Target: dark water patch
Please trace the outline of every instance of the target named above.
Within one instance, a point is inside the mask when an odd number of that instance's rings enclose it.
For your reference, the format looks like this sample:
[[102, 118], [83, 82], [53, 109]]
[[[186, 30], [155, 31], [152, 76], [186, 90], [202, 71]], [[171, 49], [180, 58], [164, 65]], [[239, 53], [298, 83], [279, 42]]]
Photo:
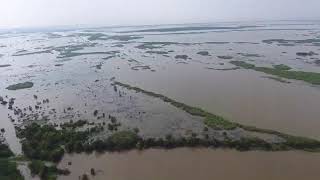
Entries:
[[162, 48], [162, 46], [156, 46], [151, 43], [146, 43], [136, 46], [135, 47], [135, 48], [142, 49], [155, 49]]
[[89, 37], [88, 38], [89, 41], [104, 40], [109, 40], [124, 41], [128, 41], [138, 39], [144, 38], [142, 36], [126, 35], [114, 35], [112, 36], [101, 33], [79, 33], [76, 35], [81, 36]]
[[282, 43], [276, 45], [280, 46], [284, 46], [291, 47], [295, 46], [295, 44], [280, 44]]
[[141, 30], [129, 31], [124, 31], [123, 33], [141, 32], [170, 32], [187, 31], [193, 31], [210, 30], [234, 30], [239, 29], [252, 28], [259, 27], [257, 26], [244, 26], [226, 27], [219, 27], [201, 26], [196, 26], [192, 27], [181, 27], [163, 28], [145, 29]]
[[230, 60], [228, 59], [233, 59], [233, 57], [231, 56], [217, 56], [218, 58], [223, 59]]
[[1, 65], [0, 63], [0, 68], [5, 67], [10, 67], [12, 65], [8, 64], [3, 64]]
[[46, 33], [46, 34], [50, 40], [51, 39], [62, 38], [63, 36], [59, 34], [53, 33]]
[[185, 60], [189, 59], [188, 55], [177, 55], [176, 54], [175, 59], [181, 59]]
[[54, 60], [57, 62], [63, 62], [72, 61], [74, 59], [70, 58], [66, 58], [62, 59]]
[[223, 71], [227, 71], [241, 69], [238, 67], [224, 68], [219, 68], [205, 67], [205, 69], [214, 70]]
[[28, 68], [33, 68], [39, 66], [37, 65], [32, 64], [32, 65], [25, 66]]
[[130, 68], [133, 70], [137, 70], [135, 71], [142, 70], [150, 70], [151, 69], [150, 66], [134, 66]]
[[118, 45], [114, 45], [110, 47], [117, 47], [121, 48], [125, 46], [122, 44], [116, 44]]
[[19, 50], [15, 53], [18, 54], [23, 53], [28, 51], [24, 49], [20, 49], [22, 50]]
[[299, 56], [304, 56], [302, 57], [311, 56], [318, 55], [318, 54], [312, 51], [308, 52], [297, 52], [296, 55]]
[[176, 62], [176, 64], [190, 64], [187, 62], [183, 61], [180, 61]]
[[116, 57], [114, 56], [116, 55], [113, 55], [111, 56], [104, 57], [101, 59], [106, 60]]
[[140, 63], [140, 62], [134, 59], [129, 59], [128, 62], [132, 62], [131, 63], [133, 62], [136, 63]]
[[[51, 50], [42, 50], [44, 51], [30, 52], [22, 53], [20, 50], [20, 53], [18, 52], [12, 55], [13, 56], [21, 56], [30, 55], [39, 54], [48, 53], [52, 53]], [[23, 52], [25, 52], [24, 50]]]
[[236, 53], [239, 55], [246, 57], [264, 57], [264, 56], [259, 54], [245, 53]]
[[301, 44], [306, 45], [304, 44], [311, 45], [315, 45], [319, 43], [320, 43], [320, 39], [311, 39], [295, 40], [278, 39], [269, 39], [265, 40], [262, 40], [263, 43], [269, 44], [278, 43], [278, 45], [283, 46], [293, 46], [297, 44]]
[[236, 44], [249, 44], [256, 45], [260, 43], [252, 42], [233, 42]]
[[229, 44], [231, 42], [205, 42], [205, 44]]
[[278, 77], [268, 76], [263, 76], [263, 78], [271, 79], [282, 83], [288, 84], [292, 83], [291, 82], [284, 79]]
[[97, 70], [98, 69], [101, 69], [102, 67], [102, 63], [99, 64], [95, 66]]
[[70, 35], [67, 37], [72, 37], [81, 36], [88, 37], [88, 40], [92, 41], [99, 40], [106, 40], [108, 36], [108, 35], [101, 33], [77, 33], [75, 34]]
[[56, 67], [60, 67], [64, 65], [65, 64], [55, 64]]
[[150, 36], [151, 34], [151, 36], [155, 35], [155, 36], [159, 35], [163, 36], [164, 35], [185, 35], [200, 34], [204, 34], [209, 32], [169, 32], [167, 33], [155, 33], [141, 34], [142, 35], [146, 35]]
[[114, 36], [111, 36], [106, 39], [121, 41], [128, 41], [132, 40], [141, 39], [144, 37], [140, 36], [126, 35], [118, 35]]
[[109, 54], [107, 55], [117, 54], [121, 52], [119, 51], [108, 51], [104, 52], [68, 52], [60, 53], [60, 55], [56, 58], [67, 58], [79, 56], [88, 55], [104, 55]]
[[20, 83], [8, 86], [6, 89], [11, 90], [17, 90], [29, 88], [32, 88], [34, 84], [31, 82], [23, 82], [25, 83]]
[[290, 71], [286, 70], [289, 68], [282, 69], [284, 68], [278, 68], [262, 67], [258, 67], [253, 64], [250, 64], [243, 61], [231, 61], [230, 63], [239, 67], [241, 67], [245, 69], [251, 69], [257, 71], [264, 72], [264, 73], [273, 75], [284, 78], [305, 81], [305, 82], [317, 85], [320, 85], [320, 73], [311, 72], [297, 71]]
[[98, 44], [96, 43], [84, 43], [82, 44], [70, 45], [62, 46], [52, 47], [54, 46], [48, 47], [46, 48], [48, 49], [52, 49], [50, 50], [58, 51], [60, 53], [65, 53], [63, 54], [70, 52], [82, 50], [85, 48], [90, 47], [94, 47]]
[[166, 46], [175, 45], [181, 45], [186, 46], [200, 44], [202, 43], [189, 43], [173, 42], [143, 42], [143, 44], [136, 46], [136, 48], [141, 49], [154, 49], [161, 48]]
[[208, 51], [201, 51], [197, 52], [197, 54], [204, 56], [211, 56]]
[[156, 54], [163, 55], [170, 54], [168, 52], [164, 51], [146, 51], [146, 53], [151, 54]]

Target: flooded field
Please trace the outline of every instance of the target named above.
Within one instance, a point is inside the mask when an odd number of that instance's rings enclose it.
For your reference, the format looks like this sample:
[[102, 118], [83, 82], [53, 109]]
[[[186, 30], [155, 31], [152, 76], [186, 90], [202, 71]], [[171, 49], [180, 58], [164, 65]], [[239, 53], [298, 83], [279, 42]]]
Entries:
[[[69, 155], [61, 162], [60, 166], [70, 168], [72, 173], [70, 175], [71, 179], [76, 179], [84, 173], [90, 174], [90, 169], [94, 168], [97, 173], [95, 176], [90, 176], [91, 179], [104, 179], [123, 180], [130, 179], [135, 180], [144, 179], [159, 180], [166, 179], [170, 180], [183, 179], [187, 180], [198, 179], [218, 179], [231, 180], [235, 179], [242, 180], [254, 179], [265, 180], [298, 180], [302, 179], [317, 180], [320, 174], [317, 167], [320, 161], [320, 155], [300, 152], [278, 152], [274, 153], [266, 152], [240, 152], [228, 150], [196, 149], [176, 149], [167, 151], [163, 150], [152, 149], [143, 152], [137, 151], [133, 151], [122, 153], [115, 153], [84, 155]], [[59, 179], [69, 179], [69, 177], [62, 177]], [[72, 165], [67, 165], [69, 161]]]
[[[156, 146], [200, 146], [229, 147], [242, 150], [260, 149], [272, 151], [296, 149], [318, 151], [316, 147], [320, 138], [320, 122], [318, 110], [320, 106], [320, 24], [314, 23], [296, 22], [292, 24], [277, 22], [242, 24], [232, 23], [189, 25], [97, 28], [86, 28], [33, 32], [0, 33], [0, 124], [1, 134], [16, 155], [26, 154], [27, 145], [35, 145], [27, 139], [33, 136], [22, 130], [34, 123], [52, 126], [59, 130], [48, 129], [54, 133], [61, 133], [68, 128], [76, 136], [85, 135], [84, 142], [79, 143], [63, 139], [61, 146], [69, 145], [70, 151], [91, 151], [100, 148], [110, 150], [113, 135], [119, 132], [121, 136], [133, 138], [130, 147], [145, 148]], [[126, 153], [108, 153], [100, 155], [66, 154], [59, 165], [71, 170], [70, 176], [61, 176], [61, 179], [74, 179], [87, 172], [91, 166], [97, 168], [105, 166], [95, 179], [175, 179], [220, 179], [225, 175], [231, 175], [225, 179], [302, 179], [303, 168], [308, 170], [309, 179], [316, 179], [318, 174], [314, 168], [316, 163], [320, 163], [319, 154], [300, 151], [290, 151], [270, 152], [255, 151], [243, 152], [206, 149], [192, 150], [188, 149], [158, 150], [151, 149], [143, 151], [130, 151]], [[175, 172], [166, 175], [165, 171], [178, 166]], [[43, 154], [41, 158], [50, 161], [51, 154]], [[81, 167], [77, 167], [85, 158], [88, 163]], [[72, 166], [66, 166], [66, 162], [72, 160]], [[35, 130], [44, 131], [39, 127], [34, 125]], [[156, 172], [150, 170], [141, 171], [146, 168], [153, 168]], [[140, 166], [129, 170], [135, 163]], [[302, 138], [296, 136], [312, 138], [316, 141]], [[111, 150], [118, 147], [113, 144]], [[246, 169], [250, 166], [258, 169]], [[277, 166], [272, 165], [276, 160]], [[308, 168], [302, 164], [308, 164]]]

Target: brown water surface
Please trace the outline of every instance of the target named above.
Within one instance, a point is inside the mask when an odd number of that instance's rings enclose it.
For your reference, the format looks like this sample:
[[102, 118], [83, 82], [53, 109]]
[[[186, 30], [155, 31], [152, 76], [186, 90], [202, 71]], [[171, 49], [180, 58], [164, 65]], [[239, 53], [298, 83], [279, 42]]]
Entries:
[[[98, 174], [94, 177], [90, 177], [90, 179], [113, 180], [178, 180], [178, 179], [189, 180], [199, 179], [204, 180], [214, 179], [223, 180], [299, 180], [303, 179], [310, 180], [318, 180], [320, 176], [320, 172], [318, 166], [320, 162], [320, 153], [309, 153], [297, 151], [285, 152], [262, 152], [258, 151], [244, 152], [240, 152], [232, 150], [197, 149], [183, 148], [178, 149], [168, 150], [151, 149], [144, 151], [131, 151], [124, 153], [111, 153], [84, 155], [86, 154], [67, 155], [62, 161], [59, 166], [69, 168], [72, 173], [68, 176], [61, 177], [58, 179], [76, 179], [81, 175], [85, 173], [90, 174], [90, 169], [94, 168]], [[66, 165], [69, 161], [73, 162], [71, 166]]]

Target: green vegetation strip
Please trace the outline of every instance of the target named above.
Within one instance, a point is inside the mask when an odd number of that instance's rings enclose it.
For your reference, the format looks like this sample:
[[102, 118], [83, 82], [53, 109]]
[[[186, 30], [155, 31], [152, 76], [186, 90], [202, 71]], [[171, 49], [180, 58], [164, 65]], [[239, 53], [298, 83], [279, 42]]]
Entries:
[[265, 146], [266, 141], [249, 138], [245, 139], [241, 139], [240, 142], [232, 142], [229, 145], [228, 142], [221, 142], [228, 147], [234, 147], [235, 143], [237, 148], [241, 147], [245, 144], [246, 149], [249, 147], [256, 147], [257, 144], [265, 150], [288, 150], [295, 149], [309, 151], [320, 152], [320, 141], [304, 137], [294, 136], [282, 133], [272, 130], [262, 129], [250, 126], [247, 126], [232, 122], [229, 121], [220, 116], [207, 112], [199, 108], [190, 106], [183, 103], [178, 102], [163, 95], [141, 89], [142, 88], [135, 87], [119, 82], [114, 82], [114, 86], [115, 85], [121, 86], [130, 90], [135, 90], [136, 92], [140, 92], [148, 95], [154, 97], [159, 98], [164, 101], [169, 103], [174, 106], [185, 111], [190, 114], [196, 116], [205, 117], [204, 123], [208, 126], [214, 129], [228, 130], [232, 130], [236, 128], [241, 128], [247, 131], [254, 132], [276, 135], [284, 139], [286, 141], [282, 143], [268, 144], [271, 146]]
[[13, 155], [13, 154], [10, 150], [7, 145], [3, 144], [0, 141], [0, 179], [3, 180], [22, 180], [24, 179], [21, 175], [18, 169], [17, 168], [17, 163], [10, 159]]
[[301, 80], [311, 84], [320, 85], [320, 73], [313, 72], [295, 71], [290, 70], [291, 68], [285, 65], [276, 65], [271, 68], [272, 67], [258, 67], [253, 64], [248, 63], [243, 61], [230, 61], [230, 63], [236, 66], [241, 67], [245, 69], [251, 69], [257, 71], [262, 72], [284, 78], [297, 80]]

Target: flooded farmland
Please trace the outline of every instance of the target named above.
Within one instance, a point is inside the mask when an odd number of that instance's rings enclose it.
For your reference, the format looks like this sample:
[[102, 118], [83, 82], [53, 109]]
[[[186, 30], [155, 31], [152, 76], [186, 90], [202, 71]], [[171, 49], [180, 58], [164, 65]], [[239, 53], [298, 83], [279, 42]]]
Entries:
[[[308, 179], [316, 179], [320, 174], [314, 169], [319, 161], [320, 122], [318, 110], [320, 105], [320, 24], [300, 22], [285, 24], [277, 22], [243, 24], [230, 23], [190, 25], [96, 28], [85, 28], [30, 32], [0, 33], [0, 97], [1, 136], [15, 154], [48, 161], [53, 161], [60, 167], [70, 170], [70, 175], [59, 175], [57, 179], [75, 179], [86, 174], [90, 175], [90, 167], [99, 171], [89, 176], [94, 179], [187, 179], [210, 179], [214, 178], [235, 179], [302, 179], [304, 173], [308, 174]], [[51, 137], [42, 133], [47, 132], [63, 136], [58, 143], [56, 138], [51, 146], [45, 143], [37, 144], [31, 140], [39, 137], [39, 141]], [[132, 150], [123, 152], [105, 153], [97, 155], [93, 151], [101, 149], [105, 151]], [[55, 151], [47, 153], [40, 149], [33, 150], [33, 145]], [[70, 133], [71, 140], [64, 137], [64, 133]], [[154, 147], [164, 147], [170, 150], [152, 149]], [[173, 168], [177, 168], [175, 172], [169, 172]], [[35, 135], [27, 131], [40, 133]], [[141, 151], [131, 149], [147, 149]]]

